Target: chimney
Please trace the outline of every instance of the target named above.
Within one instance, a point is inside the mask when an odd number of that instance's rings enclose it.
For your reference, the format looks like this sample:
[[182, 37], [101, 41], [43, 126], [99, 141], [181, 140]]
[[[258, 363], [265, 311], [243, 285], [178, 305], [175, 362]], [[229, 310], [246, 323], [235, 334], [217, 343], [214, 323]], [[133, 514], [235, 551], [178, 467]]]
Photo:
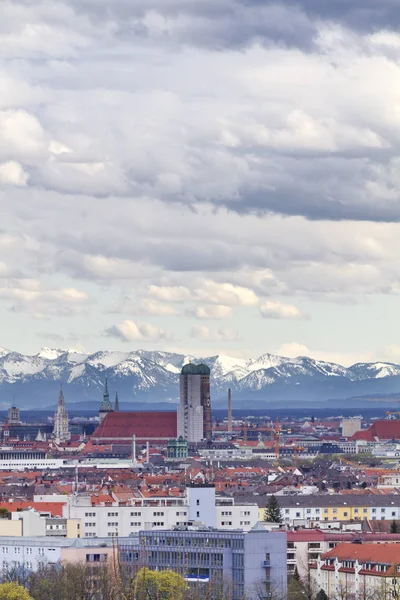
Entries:
[[231, 394], [231, 390], [229, 387], [228, 392], [228, 432], [232, 432], [232, 403]]

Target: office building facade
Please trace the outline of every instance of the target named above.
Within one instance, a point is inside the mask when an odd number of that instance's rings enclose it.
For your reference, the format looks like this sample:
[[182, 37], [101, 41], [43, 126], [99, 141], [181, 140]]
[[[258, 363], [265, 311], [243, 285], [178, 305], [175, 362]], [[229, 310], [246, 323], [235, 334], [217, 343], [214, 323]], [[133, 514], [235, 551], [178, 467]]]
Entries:
[[205, 527], [187, 527], [164, 531], [140, 531], [138, 547], [135, 542], [131, 544], [120, 544], [121, 560], [137, 568], [145, 566], [151, 569], [171, 569], [181, 574], [191, 586], [197, 586], [200, 593], [203, 585], [205, 590], [213, 590], [218, 598], [222, 587], [229, 591], [231, 600], [253, 600], [271, 597], [284, 600], [287, 596], [286, 532], [269, 532], [264, 529], [254, 529], [248, 532], [238, 531], [226, 531]]

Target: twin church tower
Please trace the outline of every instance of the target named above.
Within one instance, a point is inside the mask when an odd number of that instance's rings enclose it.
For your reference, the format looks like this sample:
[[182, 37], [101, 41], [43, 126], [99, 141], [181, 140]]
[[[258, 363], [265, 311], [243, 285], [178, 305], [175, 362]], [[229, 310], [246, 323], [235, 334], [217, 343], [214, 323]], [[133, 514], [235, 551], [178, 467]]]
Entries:
[[[210, 368], [204, 364], [197, 365], [190, 363], [182, 368], [180, 376], [180, 397], [175, 424], [175, 434], [190, 443], [196, 443], [204, 440], [212, 441], [212, 417], [210, 395]], [[53, 439], [59, 443], [68, 442], [71, 438], [63, 391], [61, 387], [57, 410], [54, 417]], [[119, 404], [118, 393], [116, 394], [114, 407], [110, 401], [107, 378], [106, 377], [103, 398], [99, 410], [100, 425], [109, 413], [119, 412]], [[140, 412], [126, 413], [127, 417], [132, 414], [138, 420], [149, 413]]]

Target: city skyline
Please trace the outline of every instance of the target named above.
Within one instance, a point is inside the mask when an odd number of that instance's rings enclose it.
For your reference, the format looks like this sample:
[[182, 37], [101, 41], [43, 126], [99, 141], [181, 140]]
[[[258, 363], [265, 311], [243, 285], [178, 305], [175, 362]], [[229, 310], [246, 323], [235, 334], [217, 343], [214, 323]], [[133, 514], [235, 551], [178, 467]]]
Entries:
[[400, 281], [398, 265], [400, 223], [398, 142], [400, 94], [398, 12], [391, 1], [358, 0], [357, 6], [301, 0], [285, 3], [230, 0], [215, 2], [150, 2], [97, 2], [95, 12], [86, 0], [55, 0], [50, 7], [15, 0], [5, 4], [2, 17], [0, 79], [0, 200], [3, 216], [0, 234], [0, 346], [34, 354], [43, 346], [93, 350], [162, 349], [205, 356], [219, 353], [237, 357], [270, 353], [291, 357], [305, 355], [346, 365], [361, 361], [400, 361], [400, 327], [396, 318]]

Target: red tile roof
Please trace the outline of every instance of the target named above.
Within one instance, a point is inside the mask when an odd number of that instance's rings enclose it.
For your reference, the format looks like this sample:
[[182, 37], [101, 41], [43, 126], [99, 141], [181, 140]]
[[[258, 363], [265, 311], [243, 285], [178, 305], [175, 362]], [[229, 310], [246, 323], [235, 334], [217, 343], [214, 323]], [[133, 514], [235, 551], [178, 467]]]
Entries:
[[101, 439], [130, 438], [135, 435], [140, 439], [151, 439], [155, 440], [162, 439], [171, 439], [177, 437], [177, 417], [176, 412], [117, 412], [107, 414], [102, 422], [91, 436], [92, 440]]
[[361, 563], [369, 562], [374, 563], [399, 564], [400, 562], [400, 544], [393, 543], [381, 544], [372, 543], [368, 544], [357, 544], [341, 543], [327, 553], [322, 555], [322, 558], [338, 558], [340, 561], [345, 560], [357, 560]]
[[357, 440], [374, 441], [377, 439], [381, 440], [386, 439], [400, 439], [400, 420], [377, 420], [366, 430], [358, 431], [349, 439], [353, 440]]
[[32, 507], [35, 511], [45, 513], [49, 513], [53, 516], [63, 516], [63, 507], [67, 501], [67, 497], [65, 503], [59, 502], [38, 502], [24, 501], [0, 502], [0, 508], [6, 508], [10, 512], [15, 512], [19, 510], [26, 510]]

